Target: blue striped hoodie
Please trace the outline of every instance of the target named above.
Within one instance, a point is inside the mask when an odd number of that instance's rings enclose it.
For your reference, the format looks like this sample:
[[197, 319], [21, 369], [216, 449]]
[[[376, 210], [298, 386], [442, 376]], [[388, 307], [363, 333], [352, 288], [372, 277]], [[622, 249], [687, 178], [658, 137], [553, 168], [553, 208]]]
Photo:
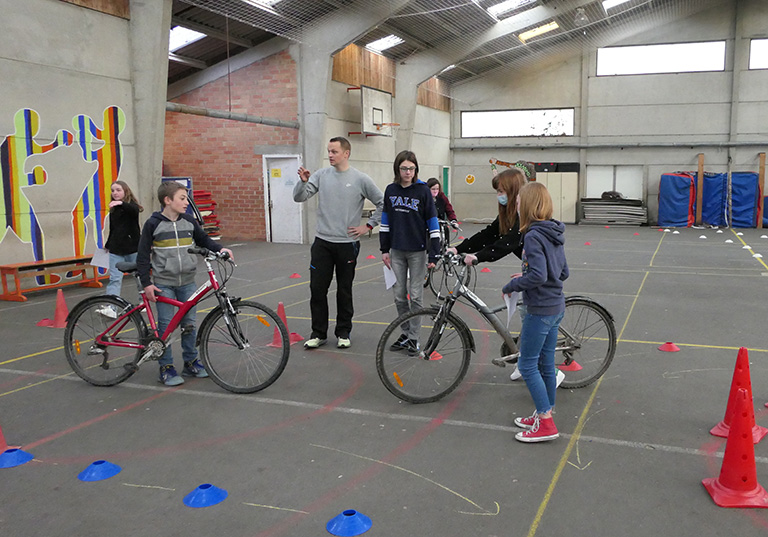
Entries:
[[[384, 205], [379, 236], [380, 240], [380, 248], [383, 253], [387, 253], [392, 249], [407, 251], [419, 251], [428, 250], [430, 262], [435, 262], [439, 256], [439, 229], [435, 206], [430, 190], [424, 182], [418, 180], [406, 187], [394, 182], [387, 186], [384, 196]], [[426, 246], [429, 239], [429, 247]]]

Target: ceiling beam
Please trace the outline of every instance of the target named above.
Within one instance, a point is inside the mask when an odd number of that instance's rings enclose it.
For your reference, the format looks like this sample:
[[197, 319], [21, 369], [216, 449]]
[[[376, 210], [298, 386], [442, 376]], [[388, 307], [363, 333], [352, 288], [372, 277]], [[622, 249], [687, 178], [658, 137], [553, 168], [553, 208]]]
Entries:
[[168, 57], [170, 61], [177, 63], [183, 64], [194, 68], [201, 69], [205, 69], [209, 66], [205, 62], [200, 60], [188, 57], [178, 55], [173, 53], [169, 53]]
[[172, 19], [172, 26], [180, 26], [204, 34], [209, 37], [247, 48], [251, 48], [255, 45], [251, 40], [236, 36], [228, 35], [224, 32], [199, 23], [194, 22], [178, 16], [174, 16]]

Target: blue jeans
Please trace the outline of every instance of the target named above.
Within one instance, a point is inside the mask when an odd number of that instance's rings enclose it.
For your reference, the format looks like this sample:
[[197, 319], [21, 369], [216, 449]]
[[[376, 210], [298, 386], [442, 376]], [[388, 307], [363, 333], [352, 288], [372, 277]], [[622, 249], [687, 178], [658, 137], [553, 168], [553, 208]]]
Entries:
[[[184, 363], [193, 362], [197, 357], [198, 353], [195, 345], [196, 341], [196, 308], [192, 307], [182, 319], [180, 324], [182, 353]], [[182, 286], [170, 286], [154, 284], [163, 291], [161, 296], [182, 301], [186, 301], [196, 291], [197, 287], [195, 283]], [[156, 304], [158, 329], [161, 336], [169, 325], [173, 315], [177, 312], [177, 308], [169, 304], [158, 302]], [[160, 367], [173, 364], [172, 349], [169, 345], [159, 360]]]
[[522, 326], [520, 338], [520, 355], [518, 361], [518, 368], [528, 388], [538, 413], [547, 413], [555, 404], [556, 384], [555, 351], [558, 335], [558, 328], [563, 318], [564, 313], [548, 316], [530, 314], [521, 310]]
[[121, 255], [109, 253], [109, 281], [106, 288], [106, 294], [111, 295], [121, 295], [121, 286], [123, 277], [123, 273], [116, 268], [116, 264], [120, 262], [136, 262], [137, 258], [137, 253], [125, 255]]
[[[405, 251], [392, 249], [390, 252], [391, 268], [396, 278], [396, 282], [393, 287], [394, 291], [394, 299], [398, 316], [422, 308], [423, 283], [426, 275], [427, 251]], [[417, 326], [419, 319], [413, 319], [401, 325], [402, 332], [410, 339], [418, 341], [419, 333], [421, 326]], [[410, 283], [408, 276], [410, 271]]]

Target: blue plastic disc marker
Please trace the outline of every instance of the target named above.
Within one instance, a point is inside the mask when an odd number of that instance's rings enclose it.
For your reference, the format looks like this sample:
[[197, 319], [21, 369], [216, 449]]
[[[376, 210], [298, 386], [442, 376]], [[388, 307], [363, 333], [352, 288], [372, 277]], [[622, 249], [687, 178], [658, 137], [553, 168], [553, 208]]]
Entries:
[[211, 484], [201, 484], [183, 499], [183, 503], [187, 506], [193, 508], [200, 508], [215, 505], [227, 498], [228, 492]]
[[105, 460], [97, 460], [90, 465], [77, 476], [81, 481], [90, 482], [104, 480], [112, 477], [121, 472], [121, 467]]

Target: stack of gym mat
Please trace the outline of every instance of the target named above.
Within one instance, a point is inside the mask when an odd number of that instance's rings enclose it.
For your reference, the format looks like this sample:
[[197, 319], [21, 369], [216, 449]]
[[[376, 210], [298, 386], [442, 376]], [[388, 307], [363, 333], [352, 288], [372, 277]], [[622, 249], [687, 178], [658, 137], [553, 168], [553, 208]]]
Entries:
[[581, 205], [583, 213], [583, 217], [580, 222], [583, 224], [613, 224], [640, 225], [647, 224], [647, 208], [643, 206], [642, 200], [638, 199], [613, 199], [609, 200], [598, 198], [581, 198]]
[[215, 213], [216, 203], [213, 199], [210, 191], [202, 190], [193, 190], [193, 197], [203, 223], [202, 226], [208, 235], [215, 240], [220, 240], [221, 236], [220, 229], [220, 221]]

